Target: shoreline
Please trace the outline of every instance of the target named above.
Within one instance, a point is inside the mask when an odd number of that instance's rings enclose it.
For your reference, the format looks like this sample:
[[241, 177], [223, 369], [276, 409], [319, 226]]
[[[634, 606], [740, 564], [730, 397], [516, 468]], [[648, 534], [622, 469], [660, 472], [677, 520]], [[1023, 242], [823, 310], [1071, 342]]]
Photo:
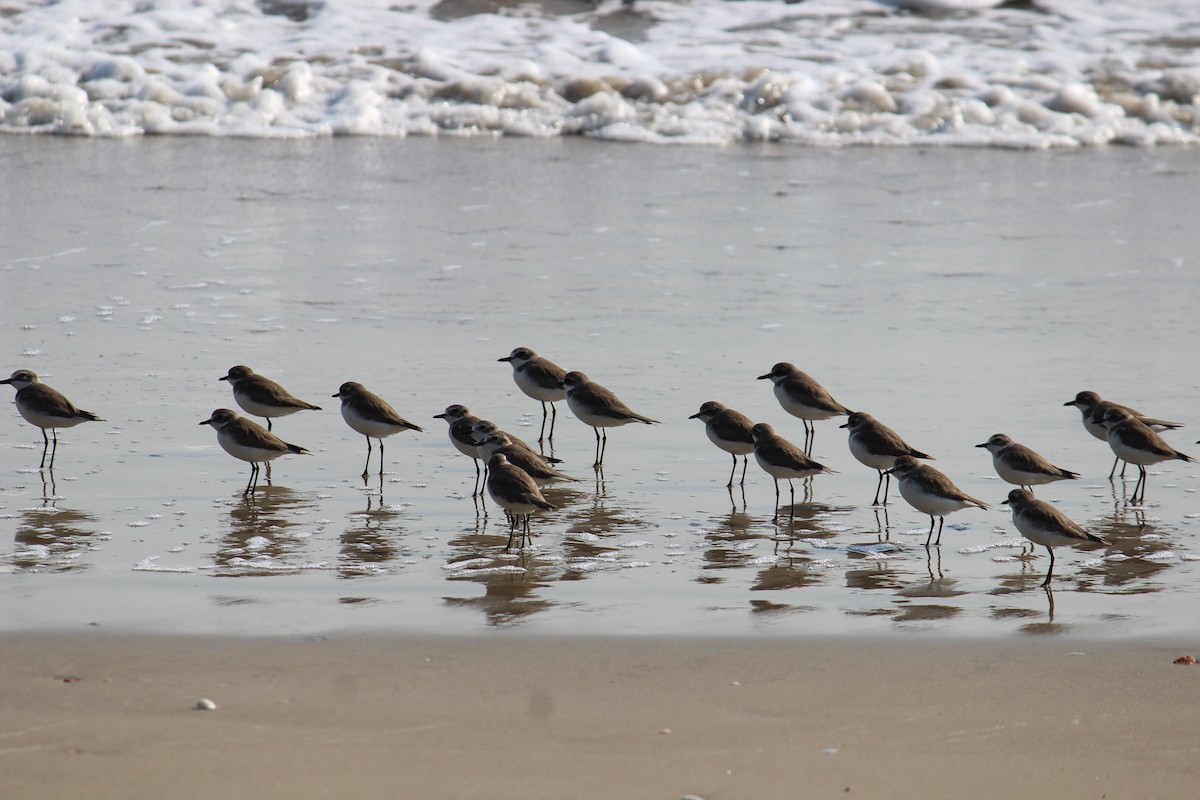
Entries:
[[[1189, 790], [1200, 776], [1189, 691], [1200, 672], [1171, 662], [1189, 648], [1163, 643], [1066, 639], [982, 640], [759, 637], [679, 638], [502, 635], [448, 636], [357, 634], [285, 637], [141, 636], [96, 629], [87, 632], [6, 634], [0, 656], [6, 718], [7, 796], [206, 797], [214, 794], [268, 797], [643, 797], [762, 798], [843, 795], [874, 797], [1011, 796], [1030, 790], [1062, 797], [1160, 796]], [[217, 704], [211, 712], [194, 708], [202, 698]]]

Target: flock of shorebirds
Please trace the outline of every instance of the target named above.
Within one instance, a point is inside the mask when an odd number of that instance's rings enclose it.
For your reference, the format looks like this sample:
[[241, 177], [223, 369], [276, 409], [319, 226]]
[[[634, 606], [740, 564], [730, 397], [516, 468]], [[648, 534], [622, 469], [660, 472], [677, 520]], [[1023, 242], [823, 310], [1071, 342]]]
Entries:
[[[943, 473], [922, 461], [933, 457], [908, 445], [897, 433], [865, 412], [854, 412], [837, 402], [821, 384], [789, 363], [780, 362], [758, 379], [771, 381], [782, 409], [804, 422], [804, 446], [793, 444], [771, 428], [715, 401], [705, 402], [691, 418], [703, 421], [708, 438], [734, 460], [727, 487], [733, 487], [740, 455], [744, 485], [749, 454], [775, 482], [775, 520], [780, 517], [780, 479], [789, 481], [792, 515], [795, 508], [795, 481], [835, 471], [811, 459], [816, 421], [845, 416], [851, 455], [879, 474], [873, 505], [886, 505], [892, 475], [898, 480], [900, 496], [931, 519], [926, 545], [939, 545], [945, 515], [969, 507], [988, 509], [988, 504], [963, 492]], [[435, 416], [448, 422], [450, 442], [475, 461], [476, 481], [473, 496], [485, 491], [508, 514], [510, 549], [519, 527], [523, 545], [533, 512], [555, 508], [540, 491], [549, 481], [578, 480], [557, 470], [553, 460], [458, 404]], [[528, 348], [520, 346], [499, 360], [512, 365], [514, 381], [523, 393], [542, 403], [543, 417], [538, 443], [553, 437], [558, 401], [565, 400], [575, 416], [594, 430], [596, 441], [594, 468], [602, 470], [608, 428], [633, 423], [654, 424], [658, 421], [634, 412], [614, 394], [579, 371], [568, 372]], [[1029, 541], [1046, 547], [1051, 561], [1043, 586], [1049, 586], [1054, 566], [1054, 547], [1108, 542], [1078, 525], [1052, 505], [1033, 496], [1033, 486], [1078, 477], [1001, 433], [976, 446], [988, 449], [998, 476], [1016, 487], [1003, 502], [1011, 507], [1014, 527]], [[279, 384], [239, 364], [218, 380], [230, 382], [236, 403], [248, 414], [267, 419], [266, 427], [223, 407], [198, 424], [213, 426], [222, 449], [252, 466], [244, 496], [256, 490], [261, 465], [285, 454], [304, 454], [308, 451], [273, 434], [271, 419], [320, 407], [294, 397]], [[1192, 463], [1193, 459], [1170, 446], [1158, 433], [1182, 424], [1153, 418], [1084, 390], [1063, 405], [1077, 407], [1088, 432], [1109, 445], [1115, 457], [1111, 478], [1122, 460], [1140, 470], [1131, 501], [1144, 504], [1147, 466], [1174, 459]], [[73, 405], [64, 395], [41, 382], [35, 373], [21, 368], [1, 382], [16, 387], [15, 404], [22, 418], [42, 429], [44, 444], [40, 469], [53, 469], [58, 430], [100, 418]], [[345, 423], [367, 439], [368, 451], [363, 476], [369, 475], [373, 438], [379, 441], [379, 473], [383, 474], [383, 438], [409, 430], [424, 430], [400, 416], [388, 403], [356, 382], [345, 382], [336, 393]]]

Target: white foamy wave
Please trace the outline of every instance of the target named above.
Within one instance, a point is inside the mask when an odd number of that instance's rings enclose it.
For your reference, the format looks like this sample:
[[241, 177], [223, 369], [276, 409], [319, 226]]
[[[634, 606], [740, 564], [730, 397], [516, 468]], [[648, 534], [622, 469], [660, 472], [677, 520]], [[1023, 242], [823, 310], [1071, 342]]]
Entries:
[[1024, 8], [996, 8], [992, 0], [814, 0], [797, 5], [756, 0], [638, 0], [632, 10], [613, 0], [594, 7], [583, 0], [550, 0], [522, 6], [503, 0], [66, 0], [54, 3], [11, 0], [0, 17], [0, 130], [102, 136], [177, 134], [271, 137], [354, 135], [588, 136], [619, 141], [706, 143], [775, 140], [826, 146], [930, 144], [1023, 147], [1196, 143], [1200, 80], [1200, 4], [1190, 0], [1035, 0]]

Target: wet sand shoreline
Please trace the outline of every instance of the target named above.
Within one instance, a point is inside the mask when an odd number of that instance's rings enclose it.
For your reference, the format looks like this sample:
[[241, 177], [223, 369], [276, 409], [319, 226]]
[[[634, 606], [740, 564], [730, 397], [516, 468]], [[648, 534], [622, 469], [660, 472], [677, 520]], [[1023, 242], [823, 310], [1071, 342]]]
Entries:
[[[346, 635], [283, 638], [131, 636], [99, 628], [82, 633], [5, 635], [1, 649], [7, 797], [330, 797], [514, 798], [613, 797], [793, 798], [798, 796], [917, 797], [1159, 797], [1191, 793], [1200, 774], [1190, 697], [1200, 671], [1171, 662], [1186, 650], [1165, 642], [978, 641], [723, 637], [718, 639], [542, 637], [506, 634], [467, 637]], [[195, 710], [202, 697], [217, 703], [216, 711]]]

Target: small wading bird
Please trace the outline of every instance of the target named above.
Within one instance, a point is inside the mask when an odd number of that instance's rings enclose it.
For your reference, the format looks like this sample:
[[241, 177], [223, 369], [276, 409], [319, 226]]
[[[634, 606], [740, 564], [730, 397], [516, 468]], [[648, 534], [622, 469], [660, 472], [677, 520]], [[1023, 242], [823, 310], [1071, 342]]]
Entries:
[[1193, 463], [1193, 458], [1174, 449], [1151, 428], [1137, 419], [1131, 412], [1112, 406], [1105, 411], [1103, 420], [1107, 427], [1107, 441], [1116, 457], [1138, 467], [1139, 474], [1131, 499], [1133, 504], [1144, 504], [1147, 474], [1146, 466], [1169, 460], [1180, 460]]
[[[502, 357], [497, 361], [510, 363], [513, 368], [513, 379], [522, 392], [541, 403], [543, 412], [542, 426], [539, 435], [539, 444], [547, 438], [552, 441], [557, 412], [554, 403], [566, 398], [567, 392], [561, 385], [566, 372], [551, 361], [540, 356], [528, 347], [517, 347], [506, 357]], [[547, 405], [549, 403], [550, 425], [549, 436], [546, 437]]]
[[357, 382], [344, 382], [332, 397], [341, 399], [341, 414], [348, 426], [365, 437], [368, 445], [368, 452], [362, 476], [367, 478], [372, 449], [371, 440], [372, 436], [380, 441], [380, 477], [384, 472], [384, 445], [383, 438], [408, 430], [423, 431], [421, 427], [406, 420], [397, 413], [392, 406]]
[[[12, 384], [16, 389], [15, 404], [19, 413], [24, 419], [42, 430], [44, 446], [39, 469], [45, 468], [47, 450], [51, 451], [49, 469], [53, 470], [57, 446], [57, 429], [72, 427], [87, 421], [104, 421], [94, 414], [77, 408], [61, 393], [41, 382], [37, 374], [29, 370], [22, 369], [13, 372], [8, 379], [0, 380], [0, 384]], [[53, 448], [46, 432], [47, 428], [52, 432]]]
[[706, 434], [712, 443], [732, 456], [733, 464], [727, 488], [733, 486], [738, 457], [742, 456], [743, 467], [740, 485], [744, 486], [748, 457], [754, 450], [754, 441], [751, 431], [754, 424], [748, 417], [715, 401], [709, 401], [702, 404], [698, 412], [688, 419], [698, 419], [705, 423]]
[[779, 479], [788, 479], [791, 499], [790, 514], [794, 519], [795, 511], [794, 479], [805, 479], [820, 474], [837, 472], [811, 459], [798, 447], [775, 433], [772, 427], [766, 423], [757, 423], [752, 428], [756, 461], [774, 480], [776, 497], [775, 508], [775, 519], [778, 520], [780, 498]]
[[1083, 529], [1054, 506], [1035, 497], [1031, 491], [1024, 489], [1014, 489], [1009, 492], [1008, 498], [1001, 503], [1009, 505], [1012, 511], [1013, 523], [1022, 536], [1032, 543], [1046, 547], [1050, 557], [1050, 566], [1041, 586], [1048, 587], [1051, 581], [1055, 560], [1053, 548], [1057, 546], [1068, 546], [1086, 544], [1111, 545], [1108, 541]]
[[[901, 456], [933, 460], [931, 456], [913, 448], [891, 429], [865, 412], [853, 412], [841, 427], [849, 430], [848, 446], [853, 456], [861, 463], [878, 471], [879, 477], [873, 505], [887, 505], [891, 477], [888, 471], [893, 467], [897, 458]], [[881, 487], [883, 491], [882, 504], [879, 497]]]
[[570, 476], [555, 469], [542, 457], [538, 453], [516, 445], [506, 433], [498, 431], [489, 434], [479, 441], [479, 450], [483, 459], [489, 463], [492, 456], [498, 453], [504, 454], [510, 464], [525, 470], [540, 488], [553, 481], [566, 481], [577, 482], [581, 479]]
[[248, 366], [238, 365], [229, 369], [227, 375], [218, 379], [231, 384], [235, 401], [244, 411], [254, 416], [264, 417], [267, 421], [267, 431], [272, 429], [271, 418], [286, 416], [302, 410], [321, 410], [320, 407], [295, 398], [276, 382], [255, 373]]
[[286, 454], [308, 454], [308, 449], [288, 443], [256, 423], [228, 409], [215, 409], [208, 420], [201, 421], [198, 425], [209, 425], [216, 430], [219, 445], [229, 454], [251, 464], [251, 474], [242, 496], [248, 495], [257, 489], [260, 468], [258, 464], [267, 462]]
[[[1180, 428], [1183, 424], [1149, 417], [1126, 406], [1102, 400], [1097, 393], [1090, 391], [1082, 391], [1071, 401], [1066, 402], [1063, 406], [1075, 406], [1081, 413], [1083, 426], [1093, 437], [1107, 442], [1107, 428], [1102, 420], [1108, 408], [1118, 408], [1129, 412], [1141, 422], [1156, 431]], [[1116, 457], [1108, 478], [1112, 479], [1116, 473], [1116, 468], [1121, 459]], [[1122, 466], [1122, 477], [1126, 470]]]
[[979, 448], [985, 448], [992, 455], [993, 465], [999, 477], [1009, 483], [1032, 490], [1032, 486], [1046, 484], [1061, 480], [1078, 479], [1080, 474], [1055, 466], [1029, 447], [1014, 442], [1008, 435], [998, 433], [991, 436], [986, 442], [976, 445]]
[[985, 510], [989, 508], [987, 504], [964, 493], [944, 474], [931, 466], [922, 464], [910, 456], [898, 457], [890, 472], [898, 478], [901, 496], [917, 510], [930, 516], [931, 524], [925, 547], [931, 546], [934, 527], [937, 522], [937, 539], [935, 544], [939, 545], [945, 515], [964, 508], [975, 507]]
[[489, 473], [486, 484], [488, 493], [497, 504], [504, 508], [509, 518], [510, 530], [506, 550], [511, 548], [518, 525], [522, 526], [521, 547], [529, 536], [529, 520], [532, 513], [538, 510], [553, 510], [557, 508], [545, 499], [533, 478], [522, 469], [510, 463], [504, 453], [496, 452], [488, 462]]
[[759, 380], [770, 379], [774, 386], [774, 394], [785, 411], [792, 415], [802, 419], [805, 432], [804, 452], [811, 455], [815, 433], [814, 421], [849, 415], [851, 411], [836, 401], [822, 385], [790, 363], [781, 362], [774, 365], [769, 373], [758, 376]]
[[598, 469], [602, 467], [607, 440], [606, 430], [601, 437], [601, 429], [639, 422], [646, 424], [655, 424], [659, 422], [634, 412], [609, 390], [597, 383], [593, 382], [582, 372], [572, 371], [565, 375], [561, 384], [567, 393], [567, 403], [578, 419], [594, 429], [596, 440], [596, 454], [593, 466]]
[[483, 488], [480, 481], [482, 473], [479, 463], [482, 458], [473, 431], [474, 426], [482, 420], [474, 416], [466, 406], [459, 404], [451, 404], [442, 414], [434, 415], [435, 419], [444, 419], [448, 424], [448, 433], [450, 441], [458, 451], [472, 458], [475, 469], [475, 482], [471, 497], [482, 494]]

